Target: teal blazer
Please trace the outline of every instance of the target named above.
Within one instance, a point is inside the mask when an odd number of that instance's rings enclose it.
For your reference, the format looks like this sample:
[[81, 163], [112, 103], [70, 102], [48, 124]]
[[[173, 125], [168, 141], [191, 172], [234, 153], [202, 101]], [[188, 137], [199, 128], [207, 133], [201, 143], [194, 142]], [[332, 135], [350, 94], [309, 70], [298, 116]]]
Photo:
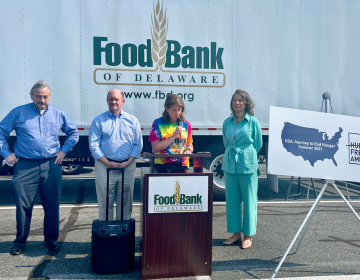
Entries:
[[255, 172], [259, 173], [257, 157], [257, 154], [260, 150], [262, 146], [262, 133], [259, 121], [246, 112], [244, 118], [237, 127], [236, 122], [233, 114], [223, 122], [223, 128], [222, 132], [224, 145], [226, 149], [223, 158], [222, 170], [231, 174], [251, 174]]

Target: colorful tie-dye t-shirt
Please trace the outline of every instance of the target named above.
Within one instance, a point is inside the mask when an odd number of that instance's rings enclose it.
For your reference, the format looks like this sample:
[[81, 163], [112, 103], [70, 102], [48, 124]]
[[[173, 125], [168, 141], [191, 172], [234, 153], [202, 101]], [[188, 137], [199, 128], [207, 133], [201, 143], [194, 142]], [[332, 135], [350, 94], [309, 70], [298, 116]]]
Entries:
[[[164, 121], [163, 117], [156, 119], [153, 123], [149, 138], [149, 142], [167, 139], [172, 136], [176, 129], [178, 123], [172, 123]], [[162, 151], [156, 154], [174, 154], [178, 153], [180, 154], [184, 152], [186, 148], [186, 145], [193, 142], [192, 136], [192, 132], [190, 123], [186, 120], [181, 122], [182, 129], [183, 128], [180, 141], [178, 141], [180, 143], [175, 143], [176, 141], [173, 141], [166, 149]], [[155, 158], [155, 164], [161, 164], [178, 162], [182, 162], [182, 166], [189, 166], [189, 158]]]

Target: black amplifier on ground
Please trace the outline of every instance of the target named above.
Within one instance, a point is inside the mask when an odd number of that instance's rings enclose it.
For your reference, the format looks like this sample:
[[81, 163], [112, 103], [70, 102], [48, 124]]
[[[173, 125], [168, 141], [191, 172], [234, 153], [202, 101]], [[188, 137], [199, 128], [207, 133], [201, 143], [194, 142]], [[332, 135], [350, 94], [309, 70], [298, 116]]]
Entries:
[[121, 221], [104, 221], [94, 220], [92, 227], [91, 263], [92, 270], [97, 273], [103, 273], [126, 272], [134, 269], [135, 257], [135, 222], [134, 218], [129, 220]]
[[[94, 220], [92, 226], [91, 260], [91, 269], [97, 273], [107, 273], [126, 272], [134, 269], [135, 257], [135, 219], [125, 220], [123, 219], [124, 177], [124, 168], [107, 168], [107, 180], [106, 203], [106, 221]], [[109, 195], [109, 171], [119, 170], [122, 174], [121, 203], [121, 220], [109, 221], [108, 215]]]

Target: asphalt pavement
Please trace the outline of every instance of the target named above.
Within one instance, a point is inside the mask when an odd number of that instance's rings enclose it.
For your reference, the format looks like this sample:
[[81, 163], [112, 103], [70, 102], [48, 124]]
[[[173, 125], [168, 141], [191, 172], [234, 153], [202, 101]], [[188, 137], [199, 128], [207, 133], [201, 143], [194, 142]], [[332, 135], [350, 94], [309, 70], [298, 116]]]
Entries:
[[[140, 178], [136, 177], [133, 216], [136, 221], [136, 261], [135, 270], [129, 273], [100, 275], [93, 273], [90, 268], [91, 232], [92, 221], [97, 218], [96, 195], [92, 168], [84, 168], [82, 174], [74, 176], [64, 176], [62, 198], [61, 196], [60, 236], [59, 240], [62, 244], [60, 252], [49, 252], [43, 241], [43, 211], [38, 197], [33, 213], [30, 235], [23, 256], [10, 256], [9, 251], [15, 236], [15, 209], [10, 188], [10, 178], [2, 176], [0, 180], [0, 218], [2, 226], [0, 230], [0, 277], [4, 279], [141, 279], [141, 249], [139, 192], [140, 188]], [[314, 201], [314, 192], [310, 191], [310, 199], [306, 198], [308, 178], [301, 178], [300, 195], [296, 184], [292, 187], [289, 200], [284, 200], [290, 179], [290, 177], [279, 177], [279, 194], [267, 189], [265, 175], [259, 178], [258, 226], [252, 249], [242, 250], [239, 243], [226, 247], [221, 243], [231, 235], [226, 232], [226, 217], [225, 202], [219, 201], [213, 203], [213, 274], [209, 277], [190, 277], [186, 279], [269, 279], [286, 250]], [[359, 257], [360, 253], [360, 222], [338, 195], [333, 187], [329, 185], [313, 218], [299, 250], [295, 253], [297, 241], [275, 279], [297, 279], [308, 280], [360, 279]], [[348, 184], [351, 202], [356, 211], [360, 214], [360, 187], [355, 184]], [[315, 187], [319, 193], [324, 182], [318, 179], [314, 179]], [[336, 182], [342, 193], [346, 195], [345, 185], [341, 182]]]

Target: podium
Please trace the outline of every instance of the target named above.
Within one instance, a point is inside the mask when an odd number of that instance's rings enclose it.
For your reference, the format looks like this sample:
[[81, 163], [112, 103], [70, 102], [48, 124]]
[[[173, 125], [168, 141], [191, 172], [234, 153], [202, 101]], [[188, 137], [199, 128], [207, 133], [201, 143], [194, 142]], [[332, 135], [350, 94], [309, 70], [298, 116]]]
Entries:
[[[142, 279], [148, 279], [212, 275], [212, 230], [213, 178], [211, 172], [203, 172], [202, 159], [212, 154], [174, 154], [170, 155], [156, 154], [146, 154], [144, 158], [150, 158], [151, 163], [150, 168], [143, 167], [141, 184], [142, 194], [141, 224], [142, 244]], [[188, 157], [194, 159], [194, 167], [189, 169], [189, 173], [154, 173], [154, 161], [155, 157]]]

